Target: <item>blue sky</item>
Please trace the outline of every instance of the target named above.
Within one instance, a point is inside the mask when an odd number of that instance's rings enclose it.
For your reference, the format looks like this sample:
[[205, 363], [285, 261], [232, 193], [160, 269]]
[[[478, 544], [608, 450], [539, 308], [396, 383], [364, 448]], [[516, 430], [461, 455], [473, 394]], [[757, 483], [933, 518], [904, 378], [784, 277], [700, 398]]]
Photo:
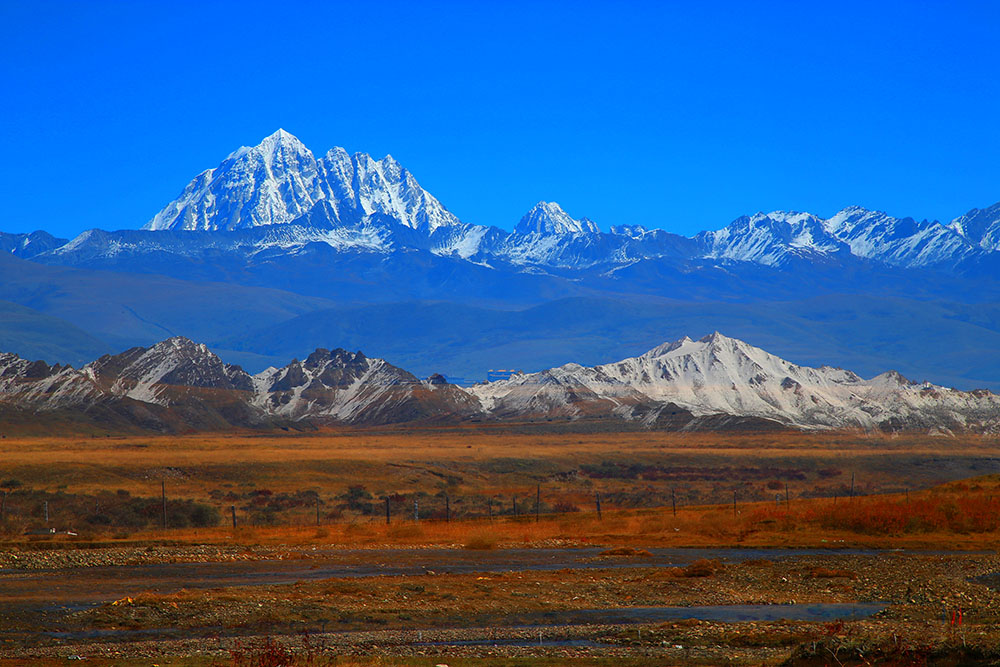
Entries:
[[390, 152], [464, 221], [510, 228], [538, 199], [559, 201], [574, 217], [588, 216], [603, 227], [634, 222], [690, 235], [758, 210], [797, 209], [827, 215], [854, 203], [901, 215], [945, 219], [1000, 200], [1000, 48], [1000, 3], [457, 2], [297, 3], [291, 8], [255, 2], [0, 2], [0, 68], [6, 100], [0, 105], [4, 231], [43, 229], [67, 236], [92, 227], [115, 229], [140, 227], [199, 171], [217, 165], [229, 152], [284, 127], [320, 155], [335, 144], [379, 157]]

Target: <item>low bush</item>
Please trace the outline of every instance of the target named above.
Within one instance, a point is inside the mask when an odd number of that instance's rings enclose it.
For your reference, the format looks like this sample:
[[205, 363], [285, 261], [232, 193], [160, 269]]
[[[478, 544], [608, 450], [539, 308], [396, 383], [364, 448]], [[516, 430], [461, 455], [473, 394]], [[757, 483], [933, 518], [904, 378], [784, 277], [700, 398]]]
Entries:
[[721, 571], [724, 567], [720, 561], [712, 559], [700, 559], [682, 568], [678, 568], [678, 572], [680, 576], [691, 578], [700, 577], [708, 577], [713, 576], [716, 572]]
[[820, 567], [814, 567], [810, 569], [808, 576], [812, 578], [839, 578], [856, 579], [857, 575], [849, 571], [841, 569]]
[[652, 553], [644, 549], [638, 549], [630, 547], [618, 547], [605, 550], [600, 552], [599, 556], [614, 556], [637, 557], [651, 557]]
[[829, 529], [846, 530], [862, 534], [883, 535], [945, 531], [960, 533], [975, 533], [996, 531], [1000, 526], [1000, 500], [980, 496], [960, 497], [921, 497], [910, 502], [886, 499], [867, 499], [816, 507], [806, 512], [805, 518]]
[[464, 548], [470, 550], [491, 550], [496, 548], [500, 539], [495, 534], [486, 532], [479, 532], [469, 536], [464, 545]]

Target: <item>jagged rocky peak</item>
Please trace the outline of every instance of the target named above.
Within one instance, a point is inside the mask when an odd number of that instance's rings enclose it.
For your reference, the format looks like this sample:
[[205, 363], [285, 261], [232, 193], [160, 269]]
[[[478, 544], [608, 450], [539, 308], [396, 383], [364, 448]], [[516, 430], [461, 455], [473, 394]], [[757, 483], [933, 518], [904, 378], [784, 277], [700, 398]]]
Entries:
[[268, 392], [288, 392], [298, 387], [306, 387], [314, 390], [319, 388], [344, 389], [354, 386], [361, 382], [368, 382], [386, 386], [401, 384], [416, 384], [420, 381], [413, 375], [382, 360], [366, 357], [361, 351], [353, 352], [338, 348], [332, 350], [318, 348], [303, 361], [293, 360], [285, 367], [278, 369], [268, 369], [257, 376]]
[[438, 200], [421, 188], [411, 173], [390, 156], [377, 160], [364, 153], [349, 154], [337, 146], [319, 160], [297, 137], [281, 128], [255, 146], [241, 148], [228, 156], [218, 167], [206, 170], [194, 178], [177, 198], [165, 206], [144, 228], [150, 230], [232, 230], [287, 223], [303, 217], [319, 202], [328, 201], [339, 216], [351, 211], [362, 216], [377, 213], [388, 216], [401, 225], [431, 231], [440, 226], [460, 223]]
[[837, 212], [826, 221], [827, 228], [835, 234], [852, 229], [860, 224], [864, 226], [870, 226], [891, 220], [890, 216], [881, 211], [871, 210], [859, 205], [851, 205]]
[[812, 214], [792, 211], [775, 211], [767, 214], [759, 212], [751, 216], [741, 216], [722, 229], [700, 233], [695, 237], [707, 257], [741, 260], [776, 266], [781, 264], [791, 257], [811, 252], [831, 253], [846, 249], [845, 245], [835, 238], [827, 231], [825, 221]]
[[691, 338], [685, 335], [679, 340], [663, 343], [645, 353], [642, 357], [659, 357], [670, 353], [686, 345], [694, 342]]
[[907, 378], [897, 371], [891, 370], [878, 375], [868, 382], [874, 386], [899, 387], [906, 387], [916, 385], [917, 383]]
[[702, 342], [712, 345], [724, 345], [722, 344], [741, 342], [736, 339], [730, 338], [717, 331], [715, 331], [698, 340]]
[[330, 350], [323, 348], [318, 348], [307, 357], [303, 365], [304, 370], [324, 385], [328, 387], [348, 386], [369, 371], [373, 362], [360, 351], [353, 353], [341, 348]]
[[266, 225], [286, 223], [303, 214], [323, 196], [316, 158], [298, 139], [284, 130], [279, 130], [252, 147], [242, 147], [228, 156], [218, 167], [204, 171], [193, 179], [179, 196], [162, 209], [144, 228], [151, 230], [179, 229], [184, 230], [231, 230]]
[[973, 244], [986, 250], [1000, 250], [1000, 202], [984, 209], [973, 209], [949, 223], [948, 227], [956, 232]]
[[318, 348], [308, 356], [305, 363], [307, 367], [317, 368], [330, 362], [343, 367], [359, 364], [367, 364], [368, 359], [360, 350], [356, 352], [352, 353], [342, 348], [335, 348], [332, 351], [324, 348]]
[[44, 361], [25, 359], [14, 353], [0, 353], [0, 382], [7, 380], [37, 380], [51, 376], [71, 367], [58, 364], [51, 366]]
[[772, 357], [768, 353], [741, 340], [727, 336], [716, 331], [697, 340], [684, 336], [679, 340], [662, 344], [638, 358], [656, 363], [662, 361], [669, 363], [668, 359], [684, 358], [697, 359], [699, 363], [715, 363], [724, 358], [729, 362], [742, 363], [762, 357]]
[[625, 224], [612, 226], [610, 229], [611, 234], [633, 238], [640, 238], [651, 230], [641, 224]]
[[257, 146], [247, 150], [258, 150], [264, 153], [272, 156], [290, 151], [299, 154], [307, 154], [311, 155], [311, 153], [299, 139], [290, 133], [280, 128], [265, 138]]
[[515, 228], [514, 233], [523, 235], [532, 234], [569, 234], [596, 233], [600, 231], [597, 224], [585, 217], [578, 220], [573, 218], [562, 209], [558, 203], [540, 201], [522, 218]]
[[707, 349], [745, 350], [755, 350], [764, 351], [749, 344], [741, 339], [728, 336], [718, 331], [715, 331], [695, 341], [698, 343], [704, 344]]
[[380, 214], [394, 220], [401, 225], [430, 233], [438, 228], [462, 224], [457, 217], [450, 213], [443, 204], [420, 186], [413, 174], [389, 154], [379, 161], [364, 153], [356, 153], [352, 156], [342, 149], [337, 148], [328, 152], [321, 162], [326, 178], [328, 196], [336, 202], [339, 209], [352, 209], [362, 215]]
[[176, 336], [160, 342], [148, 348], [136, 347], [117, 355], [106, 355], [84, 367], [84, 372], [90, 372], [102, 382], [126, 386], [131, 391], [133, 385], [151, 387], [155, 385], [167, 385], [249, 391], [253, 388], [252, 379], [241, 367], [225, 363], [205, 345], [180, 336]]

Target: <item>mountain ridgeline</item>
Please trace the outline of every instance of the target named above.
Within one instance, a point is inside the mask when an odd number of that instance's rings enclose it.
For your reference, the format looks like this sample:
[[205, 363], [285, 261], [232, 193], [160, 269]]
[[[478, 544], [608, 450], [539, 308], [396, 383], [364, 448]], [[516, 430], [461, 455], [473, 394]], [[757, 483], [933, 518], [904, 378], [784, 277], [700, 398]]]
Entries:
[[605, 228], [584, 217], [574, 218], [554, 202], [537, 202], [510, 231], [459, 220], [398, 161], [334, 148], [318, 158], [291, 133], [279, 130], [255, 146], [237, 149], [216, 167], [203, 171], [140, 229], [109, 231], [94, 229], [65, 240], [41, 231], [22, 234], [0, 233], [0, 311], [12, 315], [0, 324], [0, 349], [72, 363], [128, 346], [146, 347], [173, 335], [206, 341], [224, 360], [258, 371], [331, 342], [399, 360], [420, 375], [438, 372], [481, 380], [489, 367], [547, 368], [574, 361], [595, 366], [617, 353], [639, 354], [671, 334], [718, 329], [766, 344], [769, 350], [804, 363], [836, 363], [870, 375], [885, 367], [965, 389], [1000, 386], [1000, 204], [972, 210], [947, 223], [904, 218], [851, 205], [829, 217], [778, 211], [740, 217], [723, 228], [686, 237], [628, 220]]
[[995, 266], [1000, 245], [1000, 203], [984, 210], [975, 209], [947, 224], [896, 217], [852, 205], [826, 220], [812, 214], [780, 211], [741, 217], [722, 229], [688, 238], [635, 224], [613, 226], [605, 233], [589, 218], [574, 219], [555, 202], [539, 202], [510, 231], [462, 222], [418, 183], [414, 176], [389, 155], [380, 160], [334, 147], [319, 159], [293, 135], [280, 129], [255, 146], [239, 148], [215, 168], [204, 171], [144, 226], [145, 231], [199, 231], [205, 234], [165, 235], [91, 230], [66, 243], [41, 233], [3, 240], [3, 247], [22, 257], [46, 256], [56, 263], [74, 264], [104, 256], [171, 254], [193, 257], [211, 251], [251, 257], [278, 251], [291, 255], [319, 242], [334, 249], [386, 253], [410, 249], [482, 263], [560, 269], [622, 266], [649, 259], [749, 262], [766, 266], [782, 266], [800, 258], [812, 261], [865, 260], [899, 268], [934, 268], [959, 273]]
[[240, 428], [313, 428], [325, 425], [506, 421], [603, 420], [644, 428], [725, 430], [755, 428], [914, 430], [937, 432], [997, 432], [1000, 428], [1000, 396], [987, 391], [963, 392], [926, 383], [913, 383], [893, 371], [865, 380], [850, 371], [825, 366], [814, 368], [795, 365], [739, 340], [716, 333], [696, 341], [686, 337], [635, 357], [593, 367], [572, 364], [466, 388], [450, 384], [439, 374], [423, 380], [388, 362], [339, 349], [318, 349], [306, 358], [252, 375], [221, 360], [204, 345], [179, 337], [101, 358], [78, 369], [28, 360], [9, 353], [0, 355], [0, 419], [9, 424], [30, 423], [50, 429], [180, 432]]

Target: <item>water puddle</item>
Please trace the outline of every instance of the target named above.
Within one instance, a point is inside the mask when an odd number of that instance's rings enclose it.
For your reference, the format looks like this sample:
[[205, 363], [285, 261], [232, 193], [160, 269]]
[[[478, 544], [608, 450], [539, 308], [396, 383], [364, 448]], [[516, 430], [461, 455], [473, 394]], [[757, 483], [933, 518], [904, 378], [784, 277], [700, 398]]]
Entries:
[[1000, 591], [1000, 572], [993, 572], [972, 578], [970, 581], [981, 584], [994, 591]]
[[889, 603], [816, 603], [812, 604], [728, 605], [665, 607], [642, 607], [541, 612], [521, 615], [517, 619], [532, 625], [623, 624], [654, 623], [688, 619], [722, 622], [775, 621], [781, 620], [814, 621], [856, 620], [869, 617], [885, 609]]
[[608, 647], [612, 645], [587, 639], [544, 639], [540, 641], [527, 638], [508, 638], [506, 639], [490, 639], [418, 642], [409, 645], [417, 647], [439, 647], [482, 646], [525, 647], [547, 647], [564, 648], [568, 647], [587, 648], [593, 648]]

